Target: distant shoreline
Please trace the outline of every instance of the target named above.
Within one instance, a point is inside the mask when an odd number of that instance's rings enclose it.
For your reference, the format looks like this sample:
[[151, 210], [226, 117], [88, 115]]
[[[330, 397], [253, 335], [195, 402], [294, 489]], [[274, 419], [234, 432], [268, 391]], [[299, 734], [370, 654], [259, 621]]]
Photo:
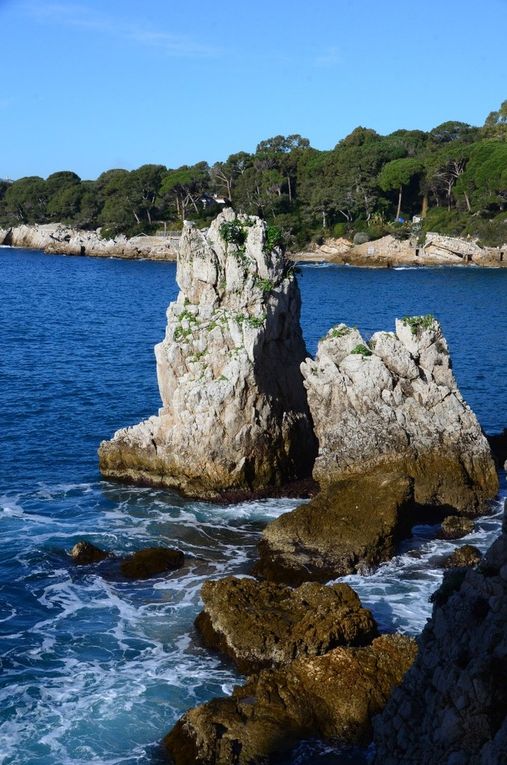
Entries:
[[[345, 239], [327, 239], [320, 245], [311, 245], [308, 249], [294, 253], [288, 253], [287, 257], [295, 262], [340, 264], [369, 268], [422, 267], [449, 266], [475, 266], [493, 268], [507, 267], [507, 244], [502, 248], [481, 248], [475, 241], [432, 233], [428, 233], [423, 244], [419, 245], [409, 240], [398, 240], [390, 236], [356, 245]], [[0, 246], [38, 250], [51, 254], [176, 262], [179, 245], [179, 233], [164, 236], [137, 236], [129, 239], [123, 235], [110, 239], [101, 239], [100, 230], [92, 231], [78, 230], [59, 224], [36, 224], [19, 226], [0, 230]]]

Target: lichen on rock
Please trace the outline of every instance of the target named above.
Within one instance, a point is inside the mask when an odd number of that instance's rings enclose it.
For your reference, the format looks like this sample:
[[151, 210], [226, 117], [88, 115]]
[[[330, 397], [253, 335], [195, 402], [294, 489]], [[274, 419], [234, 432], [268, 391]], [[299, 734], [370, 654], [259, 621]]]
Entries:
[[[315, 454], [315, 441], [299, 366], [307, 354], [300, 326], [300, 294], [292, 269], [278, 248], [269, 251], [265, 222], [256, 217], [236, 214], [228, 208], [217, 217], [206, 234], [187, 223], [181, 241], [177, 265], [178, 299], [168, 307], [166, 337], [155, 349], [158, 381], [163, 405], [157, 415], [133, 427], [117, 431], [111, 440], [102, 443], [98, 452], [103, 476], [139, 483], [169, 486], [194, 497], [212, 498], [231, 490], [258, 490], [310, 475]], [[229, 234], [234, 226], [242, 236]]]

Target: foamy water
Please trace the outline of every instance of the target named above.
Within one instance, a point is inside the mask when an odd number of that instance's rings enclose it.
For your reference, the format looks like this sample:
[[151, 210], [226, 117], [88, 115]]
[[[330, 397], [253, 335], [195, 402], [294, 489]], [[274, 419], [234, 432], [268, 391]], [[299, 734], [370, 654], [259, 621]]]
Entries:
[[[192, 623], [199, 610], [199, 591], [206, 578], [248, 574], [264, 524], [297, 504], [295, 500], [269, 500], [226, 507], [186, 501], [171, 492], [124, 487], [99, 480], [96, 451], [98, 444], [120, 426], [137, 422], [157, 410], [159, 403], [152, 346], [163, 337], [167, 303], [176, 296], [175, 264], [55, 256], [1, 249], [0, 336], [1, 340], [0, 401], [2, 444], [0, 455], [0, 756], [1, 765], [65, 765], [75, 763], [105, 765], [155, 765], [159, 740], [188, 707], [226, 693], [241, 679], [229, 664], [202, 648]], [[375, 272], [329, 266], [302, 267], [303, 326], [310, 352], [330, 326], [343, 320], [369, 334], [380, 328], [393, 328], [395, 315], [432, 312], [440, 318], [451, 347], [458, 383], [488, 433], [506, 426], [507, 392], [504, 382], [507, 353], [502, 332], [507, 324], [507, 272], [441, 269]], [[479, 521], [474, 535], [454, 543], [431, 540], [435, 529], [420, 526], [396, 558], [368, 576], [347, 577], [384, 629], [418, 633], [432, 610], [427, 598], [440, 582], [439, 557], [466, 541], [486, 549], [499, 527], [498, 505], [493, 515]], [[186, 555], [185, 568], [166, 577], [134, 583], [124, 580], [108, 560], [95, 567], [75, 567], [66, 552], [83, 537], [118, 556], [156, 543], [180, 548]], [[350, 763], [349, 754], [313, 742], [301, 745], [289, 758], [290, 765]]]

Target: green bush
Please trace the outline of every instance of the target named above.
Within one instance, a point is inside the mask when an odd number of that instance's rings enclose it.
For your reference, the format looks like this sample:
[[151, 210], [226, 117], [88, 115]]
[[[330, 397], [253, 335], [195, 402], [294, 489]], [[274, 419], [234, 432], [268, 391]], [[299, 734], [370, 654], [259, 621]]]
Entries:
[[358, 245], [364, 244], [370, 240], [370, 238], [369, 234], [365, 231], [360, 231], [355, 234], [353, 238], [353, 244]]
[[343, 222], [339, 222], [341, 223], [336, 223], [333, 227], [332, 232], [334, 237], [337, 238], [341, 238], [346, 236], [347, 230], [347, 225]]
[[360, 356], [367, 357], [372, 356], [372, 352], [366, 345], [362, 344], [358, 344], [351, 352], [351, 354], [362, 355]]

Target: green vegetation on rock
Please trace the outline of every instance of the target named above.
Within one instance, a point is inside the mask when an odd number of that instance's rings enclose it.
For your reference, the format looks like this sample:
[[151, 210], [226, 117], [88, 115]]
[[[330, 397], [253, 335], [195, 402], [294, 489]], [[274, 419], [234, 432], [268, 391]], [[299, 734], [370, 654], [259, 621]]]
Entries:
[[435, 321], [434, 315], [428, 314], [427, 315], [415, 316], [405, 316], [402, 320], [403, 324], [410, 327], [413, 335], [417, 335], [419, 330], [431, 329]]

